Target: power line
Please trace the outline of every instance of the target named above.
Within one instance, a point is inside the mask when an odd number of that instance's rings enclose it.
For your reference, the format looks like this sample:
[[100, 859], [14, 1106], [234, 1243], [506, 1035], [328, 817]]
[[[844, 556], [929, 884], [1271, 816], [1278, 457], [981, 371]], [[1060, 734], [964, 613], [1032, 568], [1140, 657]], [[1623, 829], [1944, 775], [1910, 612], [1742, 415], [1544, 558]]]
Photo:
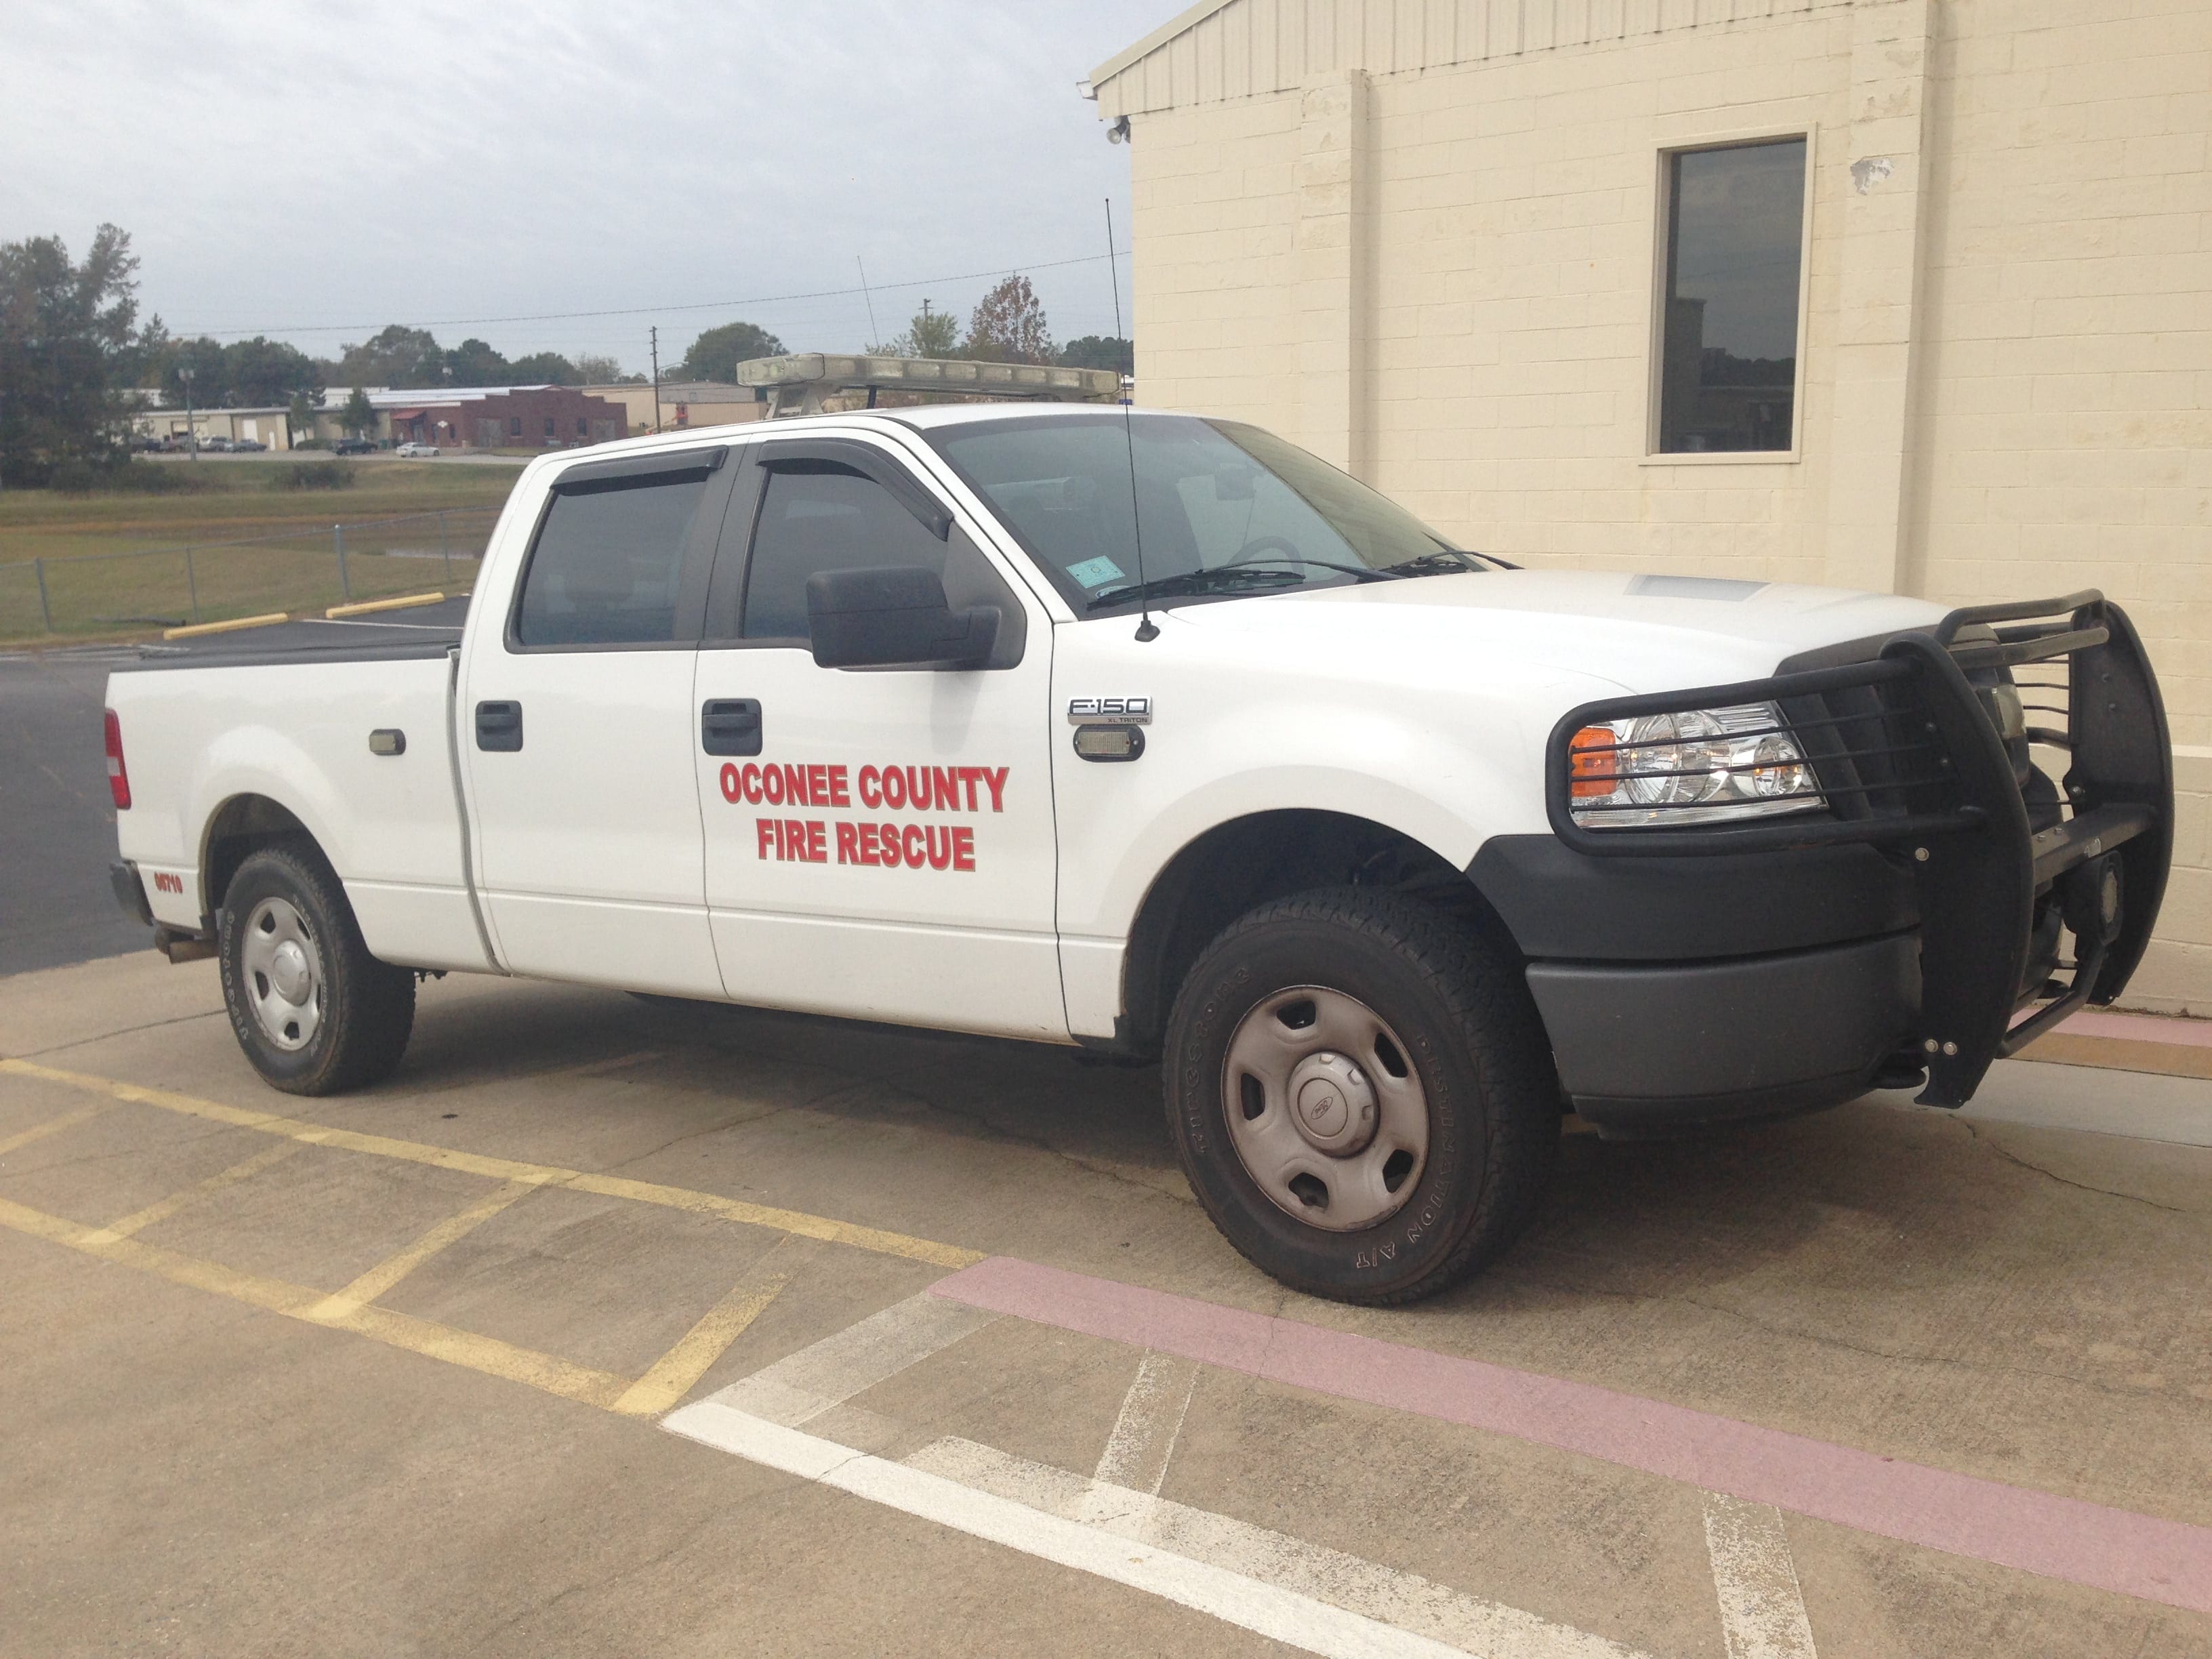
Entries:
[[[525, 323], [644, 315], [770, 305], [806, 300], [845, 297], [868, 292], [866, 285], [719, 301], [609, 309], [462, 319], [428, 319], [404, 325], [424, 329], [489, 326]], [[1115, 257], [1111, 254], [1096, 254], [956, 275], [872, 284], [892, 289], [933, 286], [1097, 262]], [[343, 325], [293, 325], [219, 329], [178, 327], [173, 332], [179, 336], [220, 337], [374, 331], [389, 325], [350, 323]]]

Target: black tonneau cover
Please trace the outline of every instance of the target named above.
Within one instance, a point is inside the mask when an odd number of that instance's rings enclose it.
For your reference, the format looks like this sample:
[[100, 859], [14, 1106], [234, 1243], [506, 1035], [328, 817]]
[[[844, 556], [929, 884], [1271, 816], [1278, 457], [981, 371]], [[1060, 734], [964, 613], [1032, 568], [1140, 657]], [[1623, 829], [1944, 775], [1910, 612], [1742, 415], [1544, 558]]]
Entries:
[[302, 619], [231, 633], [214, 634], [141, 647], [137, 661], [115, 663], [111, 672], [117, 673], [187, 668], [427, 659], [441, 658], [459, 646], [470, 601], [462, 596], [434, 605], [347, 619]]

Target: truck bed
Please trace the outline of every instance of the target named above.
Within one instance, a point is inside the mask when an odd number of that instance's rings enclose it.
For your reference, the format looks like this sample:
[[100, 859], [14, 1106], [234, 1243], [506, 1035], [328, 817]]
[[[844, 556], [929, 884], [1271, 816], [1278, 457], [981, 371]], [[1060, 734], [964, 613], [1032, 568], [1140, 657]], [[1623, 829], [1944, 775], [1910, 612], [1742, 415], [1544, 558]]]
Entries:
[[[435, 606], [343, 622], [305, 621], [149, 647], [111, 673], [106, 703], [118, 715], [136, 805], [117, 823], [122, 857], [137, 866], [155, 920], [183, 932], [204, 931], [210, 922], [204, 888], [210, 868], [221, 864], [227, 827], [258, 810], [256, 801], [284, 802], [339, 872], [369, 948], [384, 959], [416, 967], [484, 969], [489, 957], [469, 894], [467, 860], [452, 749], [452, 660], [469, 601], [459, 598]], [[371, 732], [403, 732], [404, 753], [372, 751]]]

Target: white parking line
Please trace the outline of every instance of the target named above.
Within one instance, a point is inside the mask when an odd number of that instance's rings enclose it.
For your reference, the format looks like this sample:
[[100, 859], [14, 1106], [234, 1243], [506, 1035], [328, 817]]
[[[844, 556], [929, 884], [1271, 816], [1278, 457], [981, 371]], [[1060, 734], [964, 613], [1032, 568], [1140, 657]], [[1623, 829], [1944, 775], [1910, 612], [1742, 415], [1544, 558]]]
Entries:
[[797, 1427], [994, 1322], [1000, 1316], [923, 1293], [904, 1300], [722, 1389], [702, 1401], [785, 1427]]
[[1707, 1492], [1705, 1498], [1705, 1523], [1729, 1659], [1815, 1659], [1815, 1649], [1782, 1516], [1775, 1507]]
[[[1497, 1656], [1497, 1659], [1638, 1659], [1635, 1650], [1606, 1638], [1336, 1550], [1151, 1494], [1124, 1490], [1120, 1495], [1124, 1512], [1141, 1512], [1142, 1524], [1104, 1528], [1142, 1546], [1157, 1547], [1286, 1595], [1320, 1601], [1382, 1628], [1409, 1645], [1384, 1650], [1394, 1652], [1428, 1651], [1442, 1643], [1452, 1652]], [[908, 1457], [905, 1464], [1048, 1515], [1076, 1521], [1096, 1498], [1101, 1482], [960, 1438], [945, 1437]]]
[[1090, 1492], [1073, 1518], [1122, 1532], [1142, 1525], [1164, 1480], [1200, 1370], [1194, 1363], [1150, 1351], [1145, 1354], [1109, 1436]]
[[[684, 1407], [663, 1420], [663, 1427], [708, 1445], [1032, 1556], [1146, 1592], [1296, 1648], [1334, 1659], [1457, 1659], [1467, 1651], [1280, 1586], [1055, 1515], [927, 1470], [875, 1457], [732, 1408], [712, 1399]], [[1602, 1653], [1613, 1659], [1626, 1652], [1608, 1644], [1602, 1649], [1486, 1648], [1502, 1659]], [[1079, 1492], [1085, 1486], [1083, 1476], [1068, 1476]]]

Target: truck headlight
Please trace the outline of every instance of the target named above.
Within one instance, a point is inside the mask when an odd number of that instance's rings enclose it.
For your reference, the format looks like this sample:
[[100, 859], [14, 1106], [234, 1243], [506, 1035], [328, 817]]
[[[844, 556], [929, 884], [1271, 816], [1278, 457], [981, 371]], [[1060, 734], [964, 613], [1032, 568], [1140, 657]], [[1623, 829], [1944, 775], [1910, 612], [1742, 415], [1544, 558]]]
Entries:
[[1743, 819], [1824, 808], [1826, 804], [1802, 750], [1772, 702], [1726, 708], [1661, 714], [1583, 726], [1573, 735], [1570, 749], [1570, 811], [1577, 825], [1594, 830], [1682, 825]]

